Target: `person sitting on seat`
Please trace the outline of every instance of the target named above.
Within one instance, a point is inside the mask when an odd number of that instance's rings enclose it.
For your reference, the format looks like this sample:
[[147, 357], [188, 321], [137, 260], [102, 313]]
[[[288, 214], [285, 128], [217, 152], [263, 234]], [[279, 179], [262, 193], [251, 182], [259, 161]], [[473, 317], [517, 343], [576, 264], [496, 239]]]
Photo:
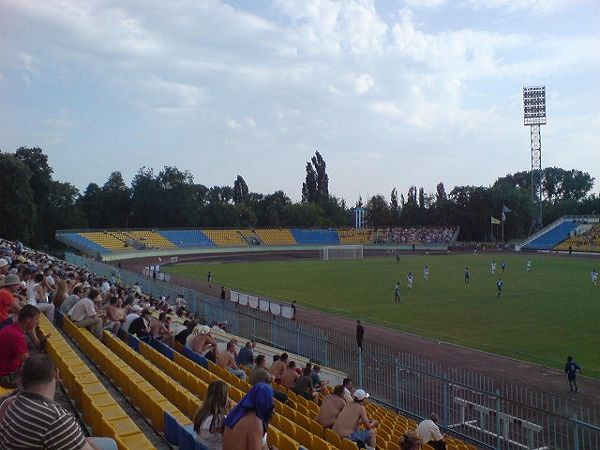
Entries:
[[100, 314], [96, 310], [94, 302], [98, 299], [99, 294], [95, 289], [91, 289], [88, 296], [82, 298], [69, 310], [68, 315], [76, 326], [81, 328], [85, 328], [95, 335], [98, 339], [102, 340], [102, 319]]
[[[362, 442], [366, 444], [368, 450], [375, 448], [376, 440], [376, 431], [375, 429], [378, 425], [378, 421], [369, 419], [366, 409], [363, 403], [365, 399], [369, 397], [368, 393], [361, 389], [356, 389], [353, 394], [353, 402], [346, 405], [339, 414], [332, 428], [341, 438], [347, 438], [354, 442]], [[357, 428], [361, 423], [365, 426], [364, 430]]]
[[273, 358], [273, 363], [269, 370], [273, 376], [276, 383], [281, 384], [281, 378], [284, 372], [287, 367], [288, 359], [288, 353], [282, 353], [278, 359]]
[[401, 450], [419, 450], [421, 447], [421, 440], [416, 430], [409, 430], [404, 435], [400, 437], [399, 444]]
[[311, 372], [312, 372], [310, 367], [306, 367], [303, 371], [303, 374], [296, 381], [293, 386], [292, 391], [310, 401], [315, 401], [318, 395], [314, 388], [311, 377]]
[[273, 414], [274, 407], [273, 390], [271, 386], [265, 383], [258, 383], [252, 387], [242, 399], [230, 412], [225, 420], [225, 428], [223, 436], [223, 450], [256, 450], [268, 448], [266, 439], [268, 426]]
[[239, 352], [236, 358], [236, 364], [251, 367], [254, 363], [254, 356], [253, 352], [254, 344], [252, 341], [247, 341], [245, 345]]
[[322, 402], [317, 416], [315, 420], [325, 428], [332, 428], [339, 414], [345, 408], [346, 403], [343, 397], [343, 392], [344, 388], [343, 385], [338, 385], [334, 387], [333, 393], [325, 397]]
[[446, 445], [444, 438], [437, 424], [439, 421], [439, 416], [435, 413], [431, 413], [430, 418], [420, 422], [416, 430], [420, 438], [422, 443], [428, 444], [436, 450], [446, 450]]
[[227, 384], [219, 380], [213, 381], [209, 384], [206, 396], [201, 406], [195, 415], [193, 428], [197, 435], [197, 440], [209, 450], [222, 450], [224, 423], [227, 411], [230, 406], [230, 402], [228, 398], [228, 389]]
[[296, 365], [294, 361], [290, 361], [281, 378], [281, 384], [288, 389], [292, 389], [296, 381], [300, 377], [296, 369]]
[[216, 364], [225, 369], [239, 378], [245, 381], [246, 377], [246, 373], [238, 367], [235, 361], [235, 342], [230, 340], [227, 344], [226, 350], [218, 355]]
[[150, 314], [150, 309], [144, 309], [141, 313], [140, 317], [132, 321], [129, 327], [128, 332], [130, 335], [134, 335], [141, 339], [145, 340], [150, 338], [151, 332], [149, 324]]
[[38, 323], [40, 312], [35, 306], [27, 304], [18, 312], [18, 321], [10, 325], [6, 326], [0, 330], [0, 386], [7, 388], [17, 388], [19, 371], [23, 362], [30, 356], [27, 344], [25, 334], [34, 330]]
[[13, 449], [51, 449], [96, 450], [117, 450], [117, 446], [114, 440], [107, 438], [86, 438], [75, 417], [54, 400], [57, 384], [58, 372], [52, 360], [45, 354], [38, 353], [32, 355], [24, 362], [21, 373], [21, 379], [22, 389], [4, 400], [0, 406], [1, 415], [0, 422], [0, 448]]

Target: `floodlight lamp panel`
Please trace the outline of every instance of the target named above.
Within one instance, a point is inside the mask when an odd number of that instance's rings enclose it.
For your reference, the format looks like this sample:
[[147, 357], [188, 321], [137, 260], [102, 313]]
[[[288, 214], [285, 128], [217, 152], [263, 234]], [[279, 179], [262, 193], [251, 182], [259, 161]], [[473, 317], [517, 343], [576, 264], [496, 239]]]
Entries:
[[545, 86], [535, 86], [533, 87], [523, 87], [524, 122], [524, 126], [538, 125], [542, 125], [546, 124], [546, 111]]

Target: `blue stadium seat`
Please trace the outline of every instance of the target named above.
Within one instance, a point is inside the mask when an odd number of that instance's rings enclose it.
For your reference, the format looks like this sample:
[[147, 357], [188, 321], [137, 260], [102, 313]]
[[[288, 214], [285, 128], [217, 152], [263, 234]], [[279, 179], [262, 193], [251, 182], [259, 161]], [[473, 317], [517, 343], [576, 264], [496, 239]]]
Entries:
[[549, 250], [570, 237], [570, 233], [579, 226], [579, 223], [572, 221], [566, 221], [549, 230], [526, 245], [523, 249], [534, 250]]
[[172, 415], [165, 411], [164, 416], [164, 433], [165, 437], [169, 444], [176, 446], [180, 445], [179, 444], [179, 435], [181, 425], [179, 423]]
[[82, 236], [78, 233], [61, 233], [59, 236], [61, 241], [68, 243], [74, 247], [87, 250], [91, 252], [104, 253], [109, 253], [110, 250]]
[[299, 245], [339, 245], [340, 243], [339, 235], [337, 230], [319, 229], [292, 229], [291, 231], [294, 238]]
[[216, 247], [215, 243], [210, 240], [201, 230], [165, 230], [158, 233], [180, 248], [203, 247]]
[[174, 351], [172, 348], [165, 344], [153, 338], [152, 337], [149, 343], [155, 350], [156, 350], [169, 359], [172, 360], [174, 359]]
[[187, 357], [187, 358], [200, 365], [206, 369], [208, 369], [208, 363], [207, 359], [186, 347], [184, 347], [183, 351], [183, 355]]
[[136, 336], [129, 334], [128, 337], [128, 345], [137, 352], [139, 353], [139, 341], [140, 341]]

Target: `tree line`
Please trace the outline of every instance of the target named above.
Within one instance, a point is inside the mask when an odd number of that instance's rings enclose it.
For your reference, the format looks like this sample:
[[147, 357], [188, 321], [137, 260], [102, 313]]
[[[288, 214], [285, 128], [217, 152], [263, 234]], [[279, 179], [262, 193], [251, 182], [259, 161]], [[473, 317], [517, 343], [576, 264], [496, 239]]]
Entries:
[[[505, 223], [505, 236], [510, 239], [524, 238], [529, 233], [533, 208], [530, 190], [530, 172], [524, 171], [498, 178], [491, 186], [456, 186], [449, 193], [440, 181], [434, 193], [426, 193], [423, 187], [410, 186], [405, 196], [393, 188], [388, 199], [379, 193], [364, 202], [360, 197], [353, 207], [347, 206], [345, 200], [330, 194], [326, 163], [318, 151], [305, 165], [305, 180], [301, 188], [301, 202], [293, 202], [281, 189], [269, 194], [252, 192], [242, 176], [238, 174], [231, 186], [206, 186], [196, 182], [189, 171], [167, 166], [157, 173], [147, 167], [140, 168], [128, 187], [119, 171], [112, 172], [102, 187], [91, 182], [82, 193], [70, 183], [55, 180], [46, 154], [38, 147], [31, 148], [21, 147], [13, 153], [0, 153], [0, 170], [4, 175], [0, 180], [0, 236], [43, 249], [55, 248], [54, 234], [57, 229], [80, 229], [199, 227], [242, 228], [265, 227], [350, 227], [354, 225], [354, 208], [361, 207], [366, 209], [367, 227], [459, 225], [461, 229], [459, 240], [472, 241], [490, 240], [490, 217], [501, 218], [502, 207], [507, 206], [511, 211]], [[600, 210], [600, 197], [591, 193], [594, 180], [587, 172], [550, 167], [543, 170], [544, 224], [566, 214], [597, 214]]]

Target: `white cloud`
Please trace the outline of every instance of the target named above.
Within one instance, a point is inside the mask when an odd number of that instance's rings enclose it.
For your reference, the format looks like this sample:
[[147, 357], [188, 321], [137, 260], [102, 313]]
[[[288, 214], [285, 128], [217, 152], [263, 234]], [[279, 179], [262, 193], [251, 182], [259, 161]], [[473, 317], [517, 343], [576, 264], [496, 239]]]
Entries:
[[23, 65], [24, 69], [28, 72], [32, 74], [36, 73], [40, 64], [40, 59], [28, 53], [24, 52], [19, 52], [18, 56]]
[[374, 81], [371, 75], [367, 73], [362, 73], [355, 77], [354, 82], [354, 89], [355, 93], [362, 95], [368, 92], [374, 85]]
[[[254, 2], [243, 3], [244, 12], [218, 0], [115, 2], [108, 0], [58, 1], [0, 0], [0, 15], [9, 25], [0, 29], [0, 56], [3, 62], [3, 86], [24, 73], [30, 77], [30, 87], [45, 97], [36, 122], [29, 124], [27, 114], [13, 116], [3, 111], [19, 111], [14, 98], [0, 104], [0, 135], [27, 135], [32, 128], [59, 130], [60, 134], [41, 136], [39, 144], [60, 145], [60, 150], [85, 152], [79, 143], [93, 133], [95, 146], [122, 152], [137, 146], [144, 159], [183, 166], [191, 160], [181, 149], [165, 154], [164, 148], [203, 148], [203, 159], [220, 169], [205, 174], [199, 166], [205, 184], [229, 183], [232, 160], [269, 189], [282, 188], [295, 197], [301, 184], [303, 162], [319, 147], [332, 169], [332, 189], [353, 200], [355, 190], [381, 193], [383, 180], [377, 164], [369, 165], [361, 158], [375, 153], [390, 166], [408, 167], [429, 159], [444, 162], [447, 157], [486, 147], [492, 155], [528, 142], [520, 120], [520, 85], [531, 80], [550, 83], [549, 92], [566, 92], [570, 77], [583, 78], [597, 74], [600, 63], [600, 35], [583, 31], [576, 36], [552, 29], [542, 36], [533, 35], [529, 28], [513, 26], [513, 7], [521, 11], [538, 8], [534, 1], [475, 1], [409, 0], [396, 5], [414, 5], [414, 9], [386, 10], [373, 0], [277, 0], [253, 14]], [[576, 109], [582, 99], [589, 103], [581, 121], [592, 123], [590, 111], [598, 92], [586, 96], [578, 83], [573, 85]], [[344, 168], [364, 165], [373, 169], [358, 186], [344, 175]], [[71, 125], [60, 128], [62, 119], [43, 121], [57, 104], [76, 112], [65, 118]], [[463, 14], [465, 7], [482, 19], [467, 25], [453, 14]], [[401, 183], [424, 184], [417, 179], [435, 175], [411, 173]], [[271, 160], [274, 174], [267, 177], [256, 161]], [[128, 158], [132, 173], [146, 161]], [[94, 122], [86, 136], [80, 121]], [[578, 139], [561, 135], [564, 146]], [[30, 74], [44, 67], [44, 78]], [[448, 16], [443, 25], [438, 24], [440, 13]], [[484, 151], [471, 161], [475, 169]], [[562, 115], [569, 117], [569, 108], [562, 105]], [[565, 2], [548, 1], [557, 8]], [[588, 137], [584, 146], [596, 141]], [[128, 126], [115, 127], [117, 121]]]
[[370, 106], [376, 113], [380, 114], [389, 118], [396, 118], [400, 116], [400, 110], [398, 106], [394, 102], [386, 101], [380, 101], [376, 102], [372, 102]]
[[[309, 0], [276, 0], [276, 4], [280, 12], [291, 21], [292, 25], [304, 41], [310, 44], [318, 45], [318, 52], [324, 51], [328, 53], [347, 53], [362, 55], [383, 52], [387, 30], [387, 24], [380, 18], [376, 9], [374, 0], [353, 1], [349, 0], [331, 1]], [[317, 52], [316, 48], [310, 46], [309, 51]]]

